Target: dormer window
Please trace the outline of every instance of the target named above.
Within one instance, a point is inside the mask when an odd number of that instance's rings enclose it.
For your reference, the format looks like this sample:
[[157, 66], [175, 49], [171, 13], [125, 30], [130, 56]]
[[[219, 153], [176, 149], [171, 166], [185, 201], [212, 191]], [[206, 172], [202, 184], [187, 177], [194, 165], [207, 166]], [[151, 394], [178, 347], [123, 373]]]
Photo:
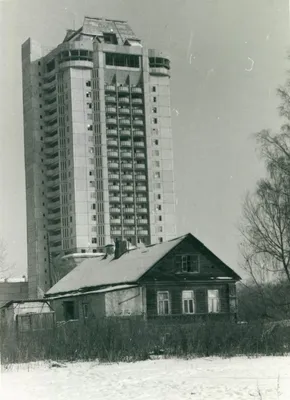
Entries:
[[116, 44], [114, 45], [118, 44], [117, 38], [116, 34], [112, 33], [103, 33], [104, 41], [105, 43], [112, 44]]
[[176, 263], [178, 268], [180, 272], [185, 273], [198, 273], [199, 271], [199, 257], [198, 255], [190, 254], [184, 254], [186, 255], [182, 255], [176, 256]]

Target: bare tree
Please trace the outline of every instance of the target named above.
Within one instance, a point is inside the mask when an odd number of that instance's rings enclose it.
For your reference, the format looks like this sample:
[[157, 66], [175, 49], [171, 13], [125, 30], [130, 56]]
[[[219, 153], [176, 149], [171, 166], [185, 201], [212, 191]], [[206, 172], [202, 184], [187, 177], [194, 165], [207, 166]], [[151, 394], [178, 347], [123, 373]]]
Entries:
[[290, 79], [283, 88], [279, 88], [278, 93], [282, 101], [279, 110], [281, 116], [284, 120], [279, 133], [274, 134], [265, 129], [256, 135], [260, 155], [266, 166], [266, 176], [257, 182], [255, 190], [246, 196], [243, 206], [243, 215], [240, 230], [243, 239], [240, 248], [243, 259], [243, 267], [251, 276], [253, 285], [264, 305], [266, 315], [269, 308], [282, 307], [289, 313], [290, 295]]
[[5, 244], [3, 240], [4, 239], [0, 239], [0, 279], [6, 279], [10, 277], [11, 277], [13, 269], [14, 269], [15, 265], [8, 262], [7, 257], [7, 253]]

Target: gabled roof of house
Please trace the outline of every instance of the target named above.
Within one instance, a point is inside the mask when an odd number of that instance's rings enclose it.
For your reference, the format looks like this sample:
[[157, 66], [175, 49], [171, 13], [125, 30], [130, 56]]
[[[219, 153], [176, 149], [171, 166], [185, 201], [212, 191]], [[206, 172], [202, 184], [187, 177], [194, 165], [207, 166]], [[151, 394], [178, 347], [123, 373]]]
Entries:
[[208, 254], [226, 267], [236, 280], [241, 278], [231, 269], [227, 266], [190, 233], [180, 237], [161, 243], [140, 248], [135, 249], [125, 253], [119, 259], [114, 259], [114, 256], [109, 256], [106, 258], [98, 258], [86, 260], [80, 264], [53, 286], [46, 294], [46, 296], [55, 296], [56, 294], [73, 293], [79, 291], [85, 291], [90, 288], [94, 288], [131, 283], [135, 283], [158, 262], [186, 238], [189, 237], [205, 250]]

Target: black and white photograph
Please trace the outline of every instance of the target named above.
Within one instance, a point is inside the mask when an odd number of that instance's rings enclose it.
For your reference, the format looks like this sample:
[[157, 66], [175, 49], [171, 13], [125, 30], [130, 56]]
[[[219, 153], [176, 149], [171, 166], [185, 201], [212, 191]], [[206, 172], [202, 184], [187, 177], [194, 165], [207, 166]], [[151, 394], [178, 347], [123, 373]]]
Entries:
[[285, 0], [0, 0], [0, 363], [0, 400], [290, 400], [290, 1]]

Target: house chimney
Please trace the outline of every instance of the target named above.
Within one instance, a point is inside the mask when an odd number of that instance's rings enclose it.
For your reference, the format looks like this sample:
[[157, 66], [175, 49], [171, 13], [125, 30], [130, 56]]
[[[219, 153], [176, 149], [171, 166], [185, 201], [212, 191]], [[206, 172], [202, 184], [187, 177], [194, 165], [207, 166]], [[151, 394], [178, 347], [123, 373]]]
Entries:
[[109, 244], [105, 246], [105, 251], [106, 257], [112, 255], [114, 255], [115, 249], [115, 244]]
[[120, 240], [116, 239], [115, 244], [115, 257], [113, 258], [117, 259], [121, 257], [126, 251], [127, 253], [127, 241], [125, 240]]

